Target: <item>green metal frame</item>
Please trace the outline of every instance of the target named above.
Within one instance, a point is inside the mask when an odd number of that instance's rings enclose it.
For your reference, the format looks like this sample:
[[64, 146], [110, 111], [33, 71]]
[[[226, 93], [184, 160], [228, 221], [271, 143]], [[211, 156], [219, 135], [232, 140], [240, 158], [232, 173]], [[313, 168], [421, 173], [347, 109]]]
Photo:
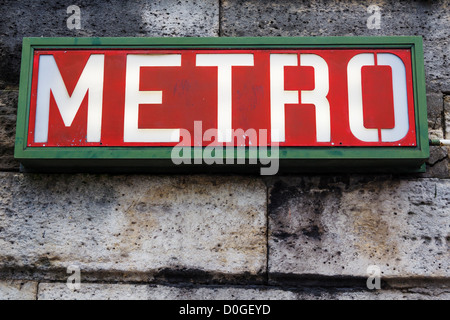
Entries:
[[[125, 171], [129, 168], [134, 168], [139, 171], [161, 171], [164, 167], [168, 170], [178, 167], [178, 171], [187, 172], [200, 165], [174, 166], [170, 160], [172, 147], [27, 147], [28, 116], [30, 103], [33, 53], [35, 49], [87, 48], [92, 49], [124, 48], [131, 49], [145, 48], [154, 49], [249, 49], [280, 49], [327, 48], [380, 49], [411, 48], [417, 142], [417, 147], [280, 147], [279, 153], [281, 172], [296, 171], [364, 171], [399, 172], [424, 172], [425, 162], [429, 154], [426, 96], [422, 37], [414, 36], [394, 37], [266, 37], [254, 38], [250, 37], [236, 38], [24, 38], [23, 43], [15, 147], [15, 156], [27, 169], [43, 171], [71, 170], [84, 171], [109, 171], [114, 170]], [[228, 170], [235, 168], [248, 171], [250, 165], [242, 166], [214, 165], [212, 170], [222, 167]], [[249, 158], [249, 151], [246, 147], [245, 157]]]

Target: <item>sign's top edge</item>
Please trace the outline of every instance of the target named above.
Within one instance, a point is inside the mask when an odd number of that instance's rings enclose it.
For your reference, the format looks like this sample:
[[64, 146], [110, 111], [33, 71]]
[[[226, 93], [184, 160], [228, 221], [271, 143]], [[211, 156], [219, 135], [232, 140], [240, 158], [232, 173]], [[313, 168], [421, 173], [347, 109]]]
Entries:
[[66, 45], [96, 45], [100, 46], [111, 45], [174, 45], [178, 46], [189, 45], [254, 45], [409, 45], [418, 44], [422, 43], [422, 36], [328, 36], [326, 37], [23, 37], [23, 45], [57, 45], [61, 46]]

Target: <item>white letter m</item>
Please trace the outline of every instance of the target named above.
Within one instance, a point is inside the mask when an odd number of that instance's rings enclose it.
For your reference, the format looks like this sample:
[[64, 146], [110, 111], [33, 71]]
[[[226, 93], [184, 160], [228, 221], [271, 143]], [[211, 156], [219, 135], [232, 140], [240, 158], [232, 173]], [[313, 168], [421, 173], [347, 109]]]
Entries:
[[37, 93], [35, 130], [34, 141], [37, 143], [44, 143], [48, 141], [49, 116], [50, 100], [50, 92], [52, 92], [65, 126], [70, 127], [76, 115], [85, 96], [88, 92], [87, 138], [87, 142], [100, 142], [101, 134], [102, 107], [103, 93], [104, 67], [104, 54], [93, 54], [89, 58], [86, 64], [71, 96], [69, 95], [53, 55], [41, 55], [39, 59], [39, 67]]

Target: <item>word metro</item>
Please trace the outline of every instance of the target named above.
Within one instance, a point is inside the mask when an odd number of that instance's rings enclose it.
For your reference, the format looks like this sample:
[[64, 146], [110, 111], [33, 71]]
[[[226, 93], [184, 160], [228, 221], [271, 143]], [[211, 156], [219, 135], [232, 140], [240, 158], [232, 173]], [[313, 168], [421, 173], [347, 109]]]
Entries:
[[269, 130], [266, 145], [276, 144], [282, 146], [416, 146], [416, 134], [410, 51], [401, 49], [386, 50], [194, 50], [36, 50], [34, 56], [27, 146], [159, 146], [194, 145], [194, 140], [182, 139], [181, 130], [187, 131], [194, 138], [194, 121], [202, 121], [204, 130], [216, 130], [212, 138], [202, 144], [237, 145], [232, 132], [239, 128], [246, 132], [252, 128], [257, 135], [248, 135], [236, 146], [258, 146], [263, 139], [258, 139], [259, 129]]

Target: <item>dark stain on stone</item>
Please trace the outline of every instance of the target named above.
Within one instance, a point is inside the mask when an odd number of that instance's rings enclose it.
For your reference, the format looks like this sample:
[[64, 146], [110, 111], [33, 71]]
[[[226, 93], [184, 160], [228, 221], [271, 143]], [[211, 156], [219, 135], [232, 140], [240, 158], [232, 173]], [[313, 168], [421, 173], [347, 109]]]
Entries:
[[279, 181], [274, 184], [271, 190], [270, 195], [269, 203], [268, 205], [269, 213], [273, 213], [273, 211], [281, 207], [293, 198], [300, 195], [300, 191], [296, 187], [292, 186], [288, 186], [283, 182]]
[[[367, 278], [363, 277], [334, 275], [333, 276], [301, 274], [285, 273], [270, 273], [269, 278], [272, 284], [277, 285], [288, 286], [292, 288], [302, 288], [302, 290], [309, 288], [333, 288], [342, 292], [341, 288], [363, 289], [367, 290]], [[385, 283], [381, 280], [381, 285], [384, 290], [385, 287]]]
[[427, 245], [430, 244], [431, 240], [432, 240], [431, 237], [427, 236], [422, 236], [421, 239], [425, 241], [423, 243]]
[[36, 262], [36, 266], [45, 267], [43, 268], [48, 267], [52, 266], [51, 265], [51, 262], [49, 258], [46, 256], [41, 256]]
[[304, 235], [310, 238], [321, 241], [320, 240], [323, 233], [318, 226], [314, 225], [313, 226], [306, 228], [304, 228], [301, 230], [303, 234]]
[[296, 236], [296, 234], [291, 233], [282, 231], [278, 231], [273, 233], [273, 236], [280, 240], [284, 240]]
[[173, 284], [188, 283], [211, 284], [220, 284], [225, 283], [230, 284], [241, 283], [244, 281], [248, 285], [264, 283], [265, 275], [264, 270], [259, 270], [258, 274], [252, 274], [248, 272], [244, 272], [240, 274], [213, 273], [199, 269], [179, 267], [168, 267], [159, 269], [154, 275], [154, 281], [159, 282]]

